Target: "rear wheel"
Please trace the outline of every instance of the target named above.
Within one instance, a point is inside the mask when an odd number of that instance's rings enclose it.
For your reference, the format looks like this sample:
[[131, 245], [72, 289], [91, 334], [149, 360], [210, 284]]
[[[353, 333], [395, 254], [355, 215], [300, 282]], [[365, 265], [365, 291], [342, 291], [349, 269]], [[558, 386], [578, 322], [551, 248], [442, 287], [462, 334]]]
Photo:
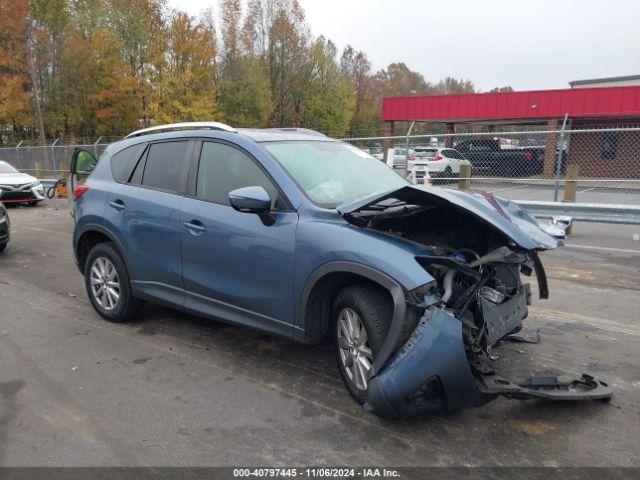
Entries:
[[92, 305], [99, 315], [109, 321], [116, 322], [125, 322], [134, 316], [137, 312], [140, 302], [134, 298], [131, 291], [128, 272], [120, 255], [111, 242], [103, 242], [94, 246], [89, 253], [85, 265], [85, 286]]
[[333, 309], [333, 336], [337, 357], [338, 367], [344, 382], [351, 395], [360, 403], [365, 403], [368, 399], [368, 382], [373, 363], [383, 344], [392, 317], [392, 304], [382, 290], [372, 285], [354, 285], [342, 289], [335, 298]]

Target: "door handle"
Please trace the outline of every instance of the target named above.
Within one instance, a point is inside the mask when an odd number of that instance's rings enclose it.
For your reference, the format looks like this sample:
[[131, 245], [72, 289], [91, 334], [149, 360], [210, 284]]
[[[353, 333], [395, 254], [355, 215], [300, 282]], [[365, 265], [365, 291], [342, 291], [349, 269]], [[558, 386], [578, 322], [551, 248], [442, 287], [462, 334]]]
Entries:
[[120, 200], [114, 200], [116, 201], [111, 201], [110, 200], [109, 205], [116, 210], [121, 211], [125, 209], [125, 207], [124, 203]]
[[190, 231], [195, 234], [196, 233], [201, 233], [205, 231], [205, 228], [201, 221], [195, 220], [190, 220], [192, 221], [187, 221], [183, 222], [183, 226]]

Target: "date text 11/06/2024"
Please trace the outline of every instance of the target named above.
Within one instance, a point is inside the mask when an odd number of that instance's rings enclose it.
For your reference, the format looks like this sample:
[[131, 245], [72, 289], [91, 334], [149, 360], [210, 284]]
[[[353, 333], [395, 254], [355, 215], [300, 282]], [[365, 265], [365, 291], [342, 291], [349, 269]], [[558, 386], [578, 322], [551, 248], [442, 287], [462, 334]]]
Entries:
[[323, 468], [250, 468], [233, 469], [233, 478], [252, 477], [271, 477], [296, 478], [294, 477], [309, 478], [400, 478], [400, 473], [398, 470], [385, 468], [333, 468], [327, 467]]

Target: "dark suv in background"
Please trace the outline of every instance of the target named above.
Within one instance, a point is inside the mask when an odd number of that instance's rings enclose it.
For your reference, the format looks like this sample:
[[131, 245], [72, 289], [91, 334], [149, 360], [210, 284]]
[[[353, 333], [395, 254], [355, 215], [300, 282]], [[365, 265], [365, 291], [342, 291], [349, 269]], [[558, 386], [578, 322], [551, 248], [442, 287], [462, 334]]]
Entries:
[[[235, 129], [217, 122], [158, 126], [138, 131], [109, 146], [98, 163], [89, 151], [79, 150], [74, 154], [71, 182], [75, 228], [73, 239], [75, 255], [93, 307], [105, 319], [119, 323], [135, 316], [142, 301], [153, 301], [188, 312], [312, 343], [327, 339], [334, 344], [339, 370], [351, 395], [381, 416], [396, 417], [481, 404], [503, 394], [540, 397], [547, 393], [497, 379], [488, 353], [502, 337], [520, 329], [532, 295], [528, 284], [520, 278], [536, 271], [542, 299], [549, 295], [539, 252], [559, 243], [541, 230], [533, 217], [505, 199], [485, 194], [412, 186], [383, 163], [353, 146], [305, 129]], [[600, 384], [590, 387], [590, 396], [604, 395]]]

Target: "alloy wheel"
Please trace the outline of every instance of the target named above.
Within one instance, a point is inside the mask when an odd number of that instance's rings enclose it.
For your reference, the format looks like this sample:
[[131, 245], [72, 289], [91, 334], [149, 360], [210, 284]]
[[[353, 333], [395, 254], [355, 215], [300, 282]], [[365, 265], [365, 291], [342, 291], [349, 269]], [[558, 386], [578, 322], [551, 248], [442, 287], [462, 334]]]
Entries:
[[91, 289], [94, 299], [99, 306], [105, 310], [109, 311], [114, 309], [118, 304], [120, 297], [120, 284], [116, 269], [113, 263], [108, 258], [100, 256], [96, 258], [91, 266], [90, 273], [90, 279]]
[[355, 385], [359, 390], [366, 391], [368, 382], [369, 373], [373, 364], [373, 356], [366, 329], [362, 321], [356, 311], [350, 308], [343, 308], [338, 315], [337, 328], [337, 332], [338, 346], [341, 360], [348, 377]]

